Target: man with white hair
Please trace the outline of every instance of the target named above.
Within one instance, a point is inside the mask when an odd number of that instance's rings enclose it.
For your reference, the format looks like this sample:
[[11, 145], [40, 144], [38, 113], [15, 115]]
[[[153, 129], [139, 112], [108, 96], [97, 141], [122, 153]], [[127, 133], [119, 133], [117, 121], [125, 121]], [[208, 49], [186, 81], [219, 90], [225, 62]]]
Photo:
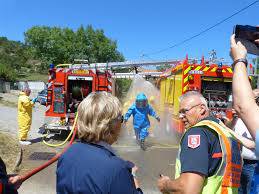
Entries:
[[175, 180], [171, 180], [169, 177], [161, 175], [158, 181], [158, 187], [162, 192], [169, 193], [190, 193], [194, 194], [223, 193], [228, 193], [237, 194], [240, 181], [242, 162], [240, 151], [240, 145], [221, 121], [211, 116], [207, 104], [207, 100], [198, 92], [194, 91], [190, 91], [180, 97], [180, 102], [179, 117], [184, 124], [186, 130], [180, 142], [178, 155], [176, 162]]
[[32, 100], [29, 98], [31, 91], [28, 85], [25, 85], [19, 95], [18, 100], [18, 118], [19, 136], [19, 141], [21, 145], [29, 145], [32, 143], [29, 141], [27, 141], [27, 136], [31, 126], [32, 118], [32, 108], [36, 101], [37, 101], [37, 97]]

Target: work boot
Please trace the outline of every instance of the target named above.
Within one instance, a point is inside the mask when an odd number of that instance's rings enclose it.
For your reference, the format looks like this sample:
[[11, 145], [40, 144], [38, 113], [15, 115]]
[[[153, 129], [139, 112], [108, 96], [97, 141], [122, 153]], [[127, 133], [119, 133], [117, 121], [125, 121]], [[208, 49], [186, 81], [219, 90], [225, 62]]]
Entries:
[[145, 143], [144, 140], [140, 140], [140, 148], [145, 151], [146, 149]]
[[22, 145], [30, 145], [32, 143], [30, 141], [26, 141], [22, 140], [18, 142]]

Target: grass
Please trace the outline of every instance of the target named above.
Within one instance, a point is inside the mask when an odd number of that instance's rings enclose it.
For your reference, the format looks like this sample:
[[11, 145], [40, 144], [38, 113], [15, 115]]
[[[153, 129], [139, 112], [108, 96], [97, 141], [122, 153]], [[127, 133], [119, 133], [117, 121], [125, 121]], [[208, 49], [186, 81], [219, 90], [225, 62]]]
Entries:
[[0, 155], [4, 162], [5, 162], [7, 169], [8, 173], [10, 173], [13, 169], [15, 165], [17, 158], [17, 157], [19, 153], [19, 149], [20, 149], [18, 144], [18, 140], [17, 140], [13, 137], [12, 136], [7, 134], [8, 133], [0, 132]]

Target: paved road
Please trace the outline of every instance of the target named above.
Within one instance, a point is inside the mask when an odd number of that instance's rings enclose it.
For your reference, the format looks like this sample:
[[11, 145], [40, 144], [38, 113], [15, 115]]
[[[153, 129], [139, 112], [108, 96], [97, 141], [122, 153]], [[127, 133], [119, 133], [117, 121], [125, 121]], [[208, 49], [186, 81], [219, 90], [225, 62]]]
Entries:
[[[114, 147], [118, 154], [125, 159], [134, 162], [139, 168], [138, 176], [144, 192], [148, 194], [159, 193], [156, 187], [156, 181], [160, 173], [173, 177], [174, 171], [174, 166], [176, 154], [177, 152], [176, 139], [173, 134], [165, 130], [161, 126], [154, 130], [155, 137], [148, 139], [147, 143], [148, 147], [147, 151], [143, 151], [136, 145], [135, 141], [132, 137], [132, 134], [128, 134], [128, 130], [124, 129], [120, 139]], [[56, 164], [53, 165], [35, 175], [26, 181], [19, 190], [19, 194], [50, 194], [55, 193], [55, 183], [56, 179], [55, 174], [56, 168]], [[47, 160], [33, 160], [30, 156], [36, 152], [56, 153], [61, 151], [61, 149], [55, 149], [47, 147], [41, 142], [37, 142], [25, 148], [25, 154], [23, 160], [23, 168], [22, 173], [23, 173], [44, 163]], [[0, 106], [0, 110], [1, 114], [0, 119], [0, 125], [2, 130], [8, 131], [16, 136], [17, 124], [17, 110], [14, 108]], [[30, 133], [30, 139], [36, 139], [40, 137], [36, 130], [44, 123], [44, 114], [45, 108], [37, 105], [34, 110], [33, 117], [32, 131]]]

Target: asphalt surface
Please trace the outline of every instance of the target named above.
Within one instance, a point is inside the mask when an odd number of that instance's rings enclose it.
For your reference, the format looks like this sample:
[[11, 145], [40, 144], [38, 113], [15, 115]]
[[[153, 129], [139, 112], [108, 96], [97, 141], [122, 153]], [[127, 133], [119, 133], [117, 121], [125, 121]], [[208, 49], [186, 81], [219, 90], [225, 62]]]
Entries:
[[[157, 126], [153, 128], [154, 137], [148, 139], [146, 143], [147, 147], [146, 151], [141, 150], [132, 137], [132, 132], [125, 128], [118, 142], [113, 145], [119, 156], [134, 163], [138, 166], [139, 170], [137, 173], [143, 192], [149, 194], [160, 193], [156, 186], [156, 182], [160, 174], [168, 175], [172, 178], [174, 174], [175, 160], [177, 153], [177, 138], [175, 138], [175, 134], [168, 129], [164, 130], [162, 125], [164, 122], [162, 117], [161, 124], [155, 124]], [[34, 141], [34, 144], [23, 148], [25, 153], [23, 159], [21, 173], [25, 174], [32, 169], [42, 164], [47, 161], [46, 158], [33, 158], [32, 155], [36, 153], [45, 153], [52, 155], [61, 151], [61, 148], [50, 148], [44, 145], [41, 141], [41, 135], [37, 133], [39, 128], [45, 121], [44, 117], [45, 107], [38, 105], [35, 106], [33, 113], [33, 118], [32, 127], [29, 136], [30, 139]], [[56, 162], [50, 166], [24, 182], [19, 191], [20, 194], [50, 194], [55, 193], [56, 181], [55, 170], [56, 172]], [[0, 113], [1, 111], [0, 122], [1, 130], [9, 132], [15, 136], [17, 135], [17, 109], [15, 108], [5, 107], [0, 105]], [[130, 124], [128, 124], [127, 128], [131, 128]]]

